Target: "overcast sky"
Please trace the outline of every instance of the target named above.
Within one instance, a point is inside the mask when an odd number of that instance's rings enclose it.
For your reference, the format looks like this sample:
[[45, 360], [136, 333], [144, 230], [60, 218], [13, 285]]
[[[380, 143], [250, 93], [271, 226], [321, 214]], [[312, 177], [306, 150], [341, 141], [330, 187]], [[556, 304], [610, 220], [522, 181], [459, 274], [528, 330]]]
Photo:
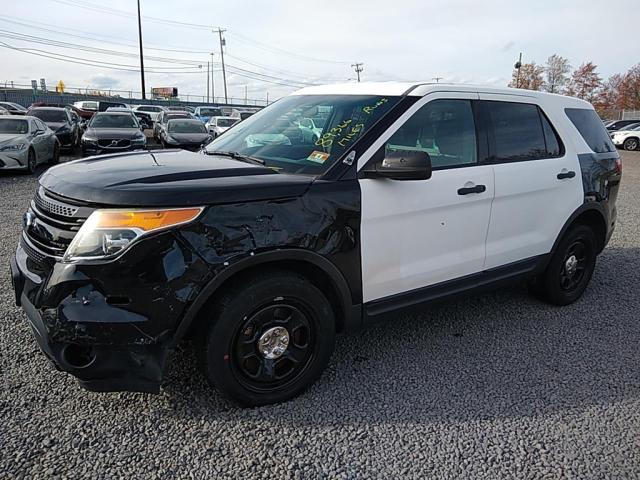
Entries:
[[[599, 1], [497, 0], [403, 0], [387, 1], [305, 0], [255, 1], [242, 0], [141, 0], [148, 88], [155, 86], [177, 86], [181, 96], [206, 94], [206, 62], [214, 51], [214, 80], [216, 97], [223, 95], [218, 36], [206, 26], [227, 28], [225, 59], [233, 73], [227, 75], [230, 96], [252, 98], [277, 98], [297, 88], [239, 76], [261, 74], [262, 80], [296, 85], [345, 81], [356, 78], [351, 63], [364, 62], [363, 80], [430, 80], [441, 76], [446, 81], [506, 85], [519, 52], [523, 51], [523, 61], [542, 63], [554, 52], [568, 58], [574, 66], [590, 59], [596, 63], [602, 76], [624, 71], [640, 60], [640, 45], [637, 38], [638, 0]], [[83, 63], [118, 64], [120, 69], [136, 69], [137, 24], [134, 0], [34, 0], [19, 2], [3, 0], [0, 21], [0, 41], [16, 48]], [[62, 79], [67, 86], [140, 91], [140, 73], [65, 62], [0, 47], [1, 81], [29, 84], [31, 79], [46, 78], [49, 88]], [[39, 42], [65, 42], [92, 49], [99, 48], [131, 55], [131, 57], [64, 48], [16, 38], [15, 34], [36, 36]], [[193, 26], [162, 22], [163, 18]]]

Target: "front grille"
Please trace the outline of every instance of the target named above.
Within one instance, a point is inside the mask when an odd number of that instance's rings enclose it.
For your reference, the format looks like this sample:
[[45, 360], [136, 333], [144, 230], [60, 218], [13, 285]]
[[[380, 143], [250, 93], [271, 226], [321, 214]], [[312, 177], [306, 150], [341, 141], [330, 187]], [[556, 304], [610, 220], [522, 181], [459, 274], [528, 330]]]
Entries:
[[38, 255], [48, 257], [62, 257], [76, 234], [93, 210], [93, 208], [79, 204], [81, 203], [64, 200], [40, 187], [31, 203], [31, 207], [28, 213], [30, 220], [25, 227], [24, 234], [28, 242], [31, 253], [25, 248], [28, 255], [35, 261], [42, 263]]
[[103, 148], [112, 148], [116, 149], [123, 148], [128, 148], [131, 144], [130, 140], [126, 139], [98, 139], [98, 145]]

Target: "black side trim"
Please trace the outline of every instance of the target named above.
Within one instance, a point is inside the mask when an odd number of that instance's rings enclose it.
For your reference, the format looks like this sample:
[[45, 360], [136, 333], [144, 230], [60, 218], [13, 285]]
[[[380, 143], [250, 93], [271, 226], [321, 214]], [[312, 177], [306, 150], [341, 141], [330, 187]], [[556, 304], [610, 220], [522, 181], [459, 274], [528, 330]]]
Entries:
[[251, 267], [269, 262], [286, 261], [300, 261], [310, 263], [324, 271], [331, 279], [340, 299], [340, 307], [344, 315], [344, 331], [357, 330], [362, 324], [361, 312], [361, 305], [352, 305], [350, 289], [345, 279], [337, 268], [328, 260], [320, 255], [310, 251], [298, 249], [283, 249], [260, 253], [243, 259], [228, 266], [213, 278], [202, 290], [187, 311], [177, 328], [173, 338], [174, 345], [178, 343], [186, 334], [198, 313], [215, 292], [232, 276]]
[[396, 314], [401, 310], [410, 310], [424, 307], [439, 301], [456, 297], [469, 295], [492, 289], [506, 284], [510, 284], [516, 279], [523, 279], [535, 275], [545, 268], [549, 255], [542, 255], [463, 277], [407, 292], [394, 295], [366, 303], [364, 307], [364, 319], [365, 323], [383, 318], [391, 314]]

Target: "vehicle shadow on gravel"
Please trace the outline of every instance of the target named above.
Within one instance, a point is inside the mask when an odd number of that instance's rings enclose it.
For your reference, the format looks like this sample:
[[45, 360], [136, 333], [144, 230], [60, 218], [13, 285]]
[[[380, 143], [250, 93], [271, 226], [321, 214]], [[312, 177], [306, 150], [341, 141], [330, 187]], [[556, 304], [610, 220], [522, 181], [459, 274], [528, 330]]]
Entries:
[[203, 419], [221, 415], [244, 418], [257, 416], [278, 422], [293, 422], [297, 425], [408, 422], [432, 422], [445, 418], [451, 420], [486, 420], [499, 417], [532, 416], [613, 403], [640, 396], [640, 371], [638, 367], [638, 345], [640, 341], [640, 300], [637, 291], [640, 280], [640, 248], [607, 248], [599, 259], [594, 277], [584, 297], [575, 304], [565, 307], [550, 306], [530, 296], [522, 286], [431, 308], [421, 315], [401, 318], [394, 322], [374, 326], [358, 333], [339, 337], [331, 364], [320, 380], [303, 395], [284, 404], [248, 410], [237, 409], [206, 384], [203, 377], [195, 368], [193, 356], [186, 349], [178, 353], [164, 389], [178, 415]]

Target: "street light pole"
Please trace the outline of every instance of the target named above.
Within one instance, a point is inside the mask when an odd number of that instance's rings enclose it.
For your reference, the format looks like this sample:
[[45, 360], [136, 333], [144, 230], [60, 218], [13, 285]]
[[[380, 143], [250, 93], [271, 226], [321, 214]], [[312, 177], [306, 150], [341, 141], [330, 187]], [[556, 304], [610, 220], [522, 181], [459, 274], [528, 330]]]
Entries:
[[141, 0], [137, 0], [138, 27], [139, 33], [139, 40], [140, 62], [141, 81], [142, 95], [142, 99], [146, 99], [146, 94], [144, 71], [143, 54], [142, 31], [141, 24], [140, 1]]

